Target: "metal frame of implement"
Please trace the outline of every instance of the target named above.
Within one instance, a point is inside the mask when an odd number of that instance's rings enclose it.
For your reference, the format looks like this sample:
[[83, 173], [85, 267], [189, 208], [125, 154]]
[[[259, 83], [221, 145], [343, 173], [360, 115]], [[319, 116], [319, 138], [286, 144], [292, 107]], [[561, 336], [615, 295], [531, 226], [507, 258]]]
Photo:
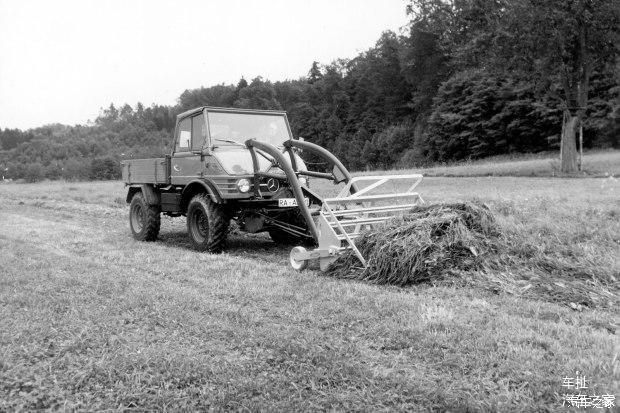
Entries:
[[[318, 214], [315, 218], [319, 234], [318, 245], [316, 249], [308, 251], [301, 247], [294, 247], [290, 255], [290, 262], [293, 268], [300, 270], [305, 268], [309, 260], [318, 258], [321, 270], [325, 270], [338, 256], [347, 250], [352, 250], [363, 267], [367, 264], [365, 259], [355, 244], [355, 240], [362, 232], [386, 221], [412, 208], [423, 201], [420, 195], [413, 191], [422, 179], [422, 175], [417, 174], [404, 175], [363, 176], [353, 178], [342, 190], [337, 197], [324, 199]], [[384, 193], [374, 194], [384, 184], [398, 180], [412, 180], [413, 182], [407, 191], [402, 193]], [[347, 194], [349, 185], [359, 183], [365, 181], [370, 183], [354, 194]]]
[[[293, 248], [290, 254], [290, 263], [293, 268], [300, 271], [306, 268], [309, 260], [318, 259], [321, 270], [325, 270], [339, 255], [348, 250], [352, 250], [362, 265], [366, 267], [366, 261], [355, 244], [355, 240], [363, 231], [403, 213], [424, 201], [418, 193], [413, 191], [424, 177], [419, 174], [364, 176], [353, 177], [340, 161], [330, 152], [320, 146], [307, 142], [290, 140], [285, 142], [284, 146], [289, 156], [289, 163], [284, 154], [273, 145], [249, 139], [246, 144], [252, 155], [256, 183], [261, 175], [258, 166], [256, 150], [262, 151], [273, 158], [284, 172], [297, 202], [298, 207], [308, 226], [308, 231], [318, 245], [316, 249], [308, 250], [300, 246]], [[300, 175], [329, 179], [336, 184], [344, 182], [344, 186], [336, 197], [322, 199], [307, 188], [301, 186], [298, 179]], [[332, 167], [332, 173], [326, 173], [311, 171], [298, 171], [293, 154], [296, 148], [311, 152], [323, 159]], [[381, 193], [386, 185], [397, 181], [411, 181], [410, 187], [404, 192], [394, 193]], [[321, 207], [312, 209], [303, 202], [306, 195]]]

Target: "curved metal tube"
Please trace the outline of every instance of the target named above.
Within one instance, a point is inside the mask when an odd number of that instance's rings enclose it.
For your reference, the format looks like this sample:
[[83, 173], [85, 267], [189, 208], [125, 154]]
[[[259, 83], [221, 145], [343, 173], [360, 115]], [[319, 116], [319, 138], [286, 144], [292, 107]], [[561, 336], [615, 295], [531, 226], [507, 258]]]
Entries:
[[254, 174], [253, 179], [254, 192], [256, 197], [262, 197], [260, 189], [260, 185], [259, 178], [257, 174], [259, 171], [259, 164], [256, 153], [253, 149], [250, 149], [251, 159], [252, 157], [253, 170]]
[[[349, 183], [353, 177], [347, 169], [338, 158], [326, 149], [318, 145], [305, 141], [289, 140], [282, 143], [286, 148], [290, 148], [294, 147], [307, 150], [318, 155], [339, 169], [340, 173], [345, 177], [344, 182]], [[350, 193], [352, 194], [358, 191], [357, 185], [352, 184], [350, 188]]]
[[[250, 139], [245, 142], [246, 145], [253, 154], [255, 148], [261, 150], [274, 158], [284, 172], [290, 185], [302, 215], [306, 221], [309, 231], [317, 243], [319, 243], [318, 230], [308, 207], [305, 203], [304, 196], [297, 176], [290, 163], [286, 159], [283, 153], [274, 146], [269, 144]], [[255, 163], [255, 172], [257, 169], [257, 160], [253, 156], [253, 160]]]

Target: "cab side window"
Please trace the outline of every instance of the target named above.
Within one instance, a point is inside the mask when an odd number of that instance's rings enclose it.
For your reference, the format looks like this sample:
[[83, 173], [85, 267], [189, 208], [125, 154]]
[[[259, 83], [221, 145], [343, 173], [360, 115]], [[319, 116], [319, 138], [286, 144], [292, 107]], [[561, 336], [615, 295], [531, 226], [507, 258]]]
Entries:
[[176, 152], [185, 152], [190, 150], [191, 140], [191, 118], [184, 118], [179, 124], [179, 133], [176, 146]]
[[193, 151], [200, 151], [204, 144], [206, 136], [206, 127], [204, 115], [202, 114], [192, 117], [192, 140], [191, 147]]

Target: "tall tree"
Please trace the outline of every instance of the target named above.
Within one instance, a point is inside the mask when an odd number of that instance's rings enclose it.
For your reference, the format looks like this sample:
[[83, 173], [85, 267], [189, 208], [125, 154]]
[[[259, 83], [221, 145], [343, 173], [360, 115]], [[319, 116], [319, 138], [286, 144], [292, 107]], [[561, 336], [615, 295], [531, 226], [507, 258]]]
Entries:
[[313, 61], [311, 68], [308, 74], [308, 81], [311, 85], [312, 84], [316, 82], [322, 78], [322, 74], [320, 69], [319, 64], [317, 61]]
[[562, 102], [563, 117], [560, 149], [561, 155], [561, 170], [565, 173], [577, 172], [576, 134], [585, 117], [589, 96], [591, 76], [596, 69], [600, 69], [613, 63], [619, 53], [620, 9], [617, 0], [513, 0], [507, 4], [503, 14], [495, 20], [493, 47], [485, 51], [488, 64], [503, 70], [513, 70], [539, 84], [546, 84], [551, 90], [557, 90]]

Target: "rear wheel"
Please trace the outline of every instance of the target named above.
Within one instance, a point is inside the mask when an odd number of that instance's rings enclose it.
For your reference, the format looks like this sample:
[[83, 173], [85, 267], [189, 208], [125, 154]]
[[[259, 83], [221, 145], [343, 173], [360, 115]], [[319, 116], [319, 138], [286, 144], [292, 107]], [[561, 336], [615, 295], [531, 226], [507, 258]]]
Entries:
[[129, 218], [131, 231], [135, 239], [141, 241], [156, 241], [160, 228], [160, 210], [158, 206], [148, 205], [141, 192], [137, 192], [133, 197], [130, 204], [130, 211]]
[[201, 251], [206, 251], [214, 253], [221, 252], [225, 245], [228, 228], [230, 220], [225, 210], [222, 206], [211, 201], [207, 194], [198, 194], [191, 199], [188, 206], [187, 215], [187, 224], [189, 236], [192, 243], [195, 248]]

